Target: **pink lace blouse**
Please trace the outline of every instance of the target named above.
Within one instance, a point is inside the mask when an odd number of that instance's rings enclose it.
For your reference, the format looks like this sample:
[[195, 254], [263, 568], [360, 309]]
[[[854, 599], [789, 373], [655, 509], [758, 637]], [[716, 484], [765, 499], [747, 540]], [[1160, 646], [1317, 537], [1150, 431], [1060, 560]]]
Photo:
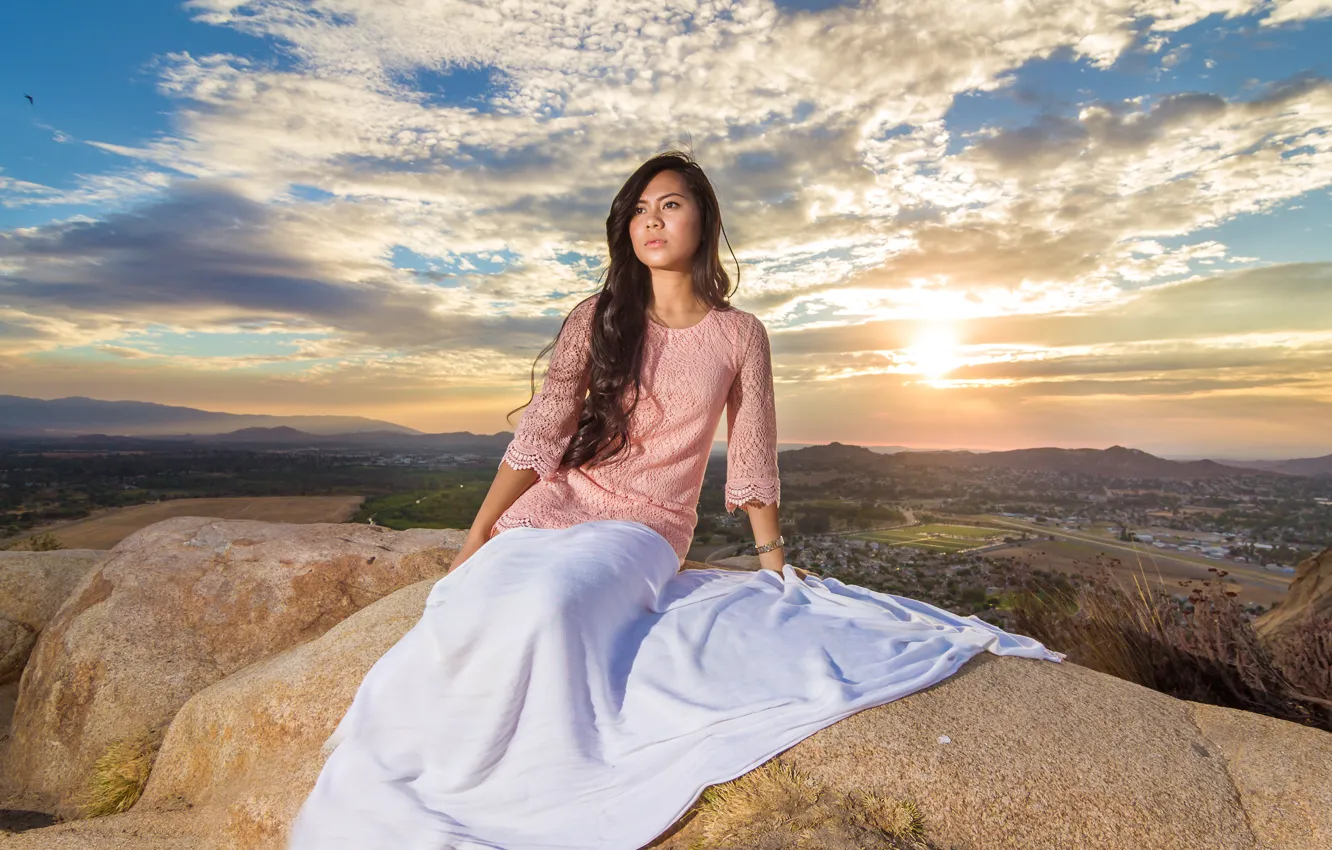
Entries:
[[726, 511], [748, 504], [779, 504], [780, 491], [770, 345], [765, 326], [755, 315], [734, 307], [712, 310], [694, 326], [674, 330], [649, 319], [639, 402], [630, 420], [630, 444], [619, 457], [598, 467], [556, 469], [575, 431], [587, 392], [591, 320], [599, 293], [576, 305], [556, 342], [544, 382], [520, 420], [502, 460], [514, 468], [535, 470], [540, 477], [497, 520], [490, 536], [514, 527], [564, 528], [583, 521], [614, 518], [638, 521], [660, 532], [684, 562], [697, 520], [697, 505], [711, 445], [724, 406], [727, 413], [727, 469], [724, 494]]

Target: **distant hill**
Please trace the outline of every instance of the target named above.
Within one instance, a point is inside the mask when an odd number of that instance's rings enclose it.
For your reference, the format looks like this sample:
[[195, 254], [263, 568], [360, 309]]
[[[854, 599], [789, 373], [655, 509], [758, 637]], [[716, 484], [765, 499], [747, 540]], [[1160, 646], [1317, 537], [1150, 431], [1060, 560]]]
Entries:
[[1285, 460], [1265, 461], [1237, 461], [1227, 460], [1223, 462], [1227, 465], [1305, 476], [1332, 475], [1332, 453], [1321, 457]]
[[241, 429], [286, 427], [311, 434], [347, 434], [379, 431], [402, 434], [421, 434], [416, 430], [384, 421], [355, 416], [328, 415], [282, 416], [255, 414], [236, 414], [136, 401], [106, 401], [77, 396], [47, 400], [0, 394], [0, 436], [71, 436], [96, 433], [131, 436], [200, 435], [228, 434]]
[[1207, 460], [1181, 462], [1167, 460], [1137, 449], [1114, 446], [1103, 450], [1086, 449], [1034, 448], [976, 455], [964, 452], [915, 453], [901, 456], [901, 462], [912, 465], [975, 466], [1018, 470], [1056, 472], [1071, 474], [1080, 473], [1108, 477], [1152, 479], [1195, 479], [1224, 477], [1243, 474], [1244, 470]]
[[233, 443], [296, 443], [325, 442], [331, 439], [338, 439], [338, 435], [315, 435], [287, 426], [275, 427], [249, 427], [223, 434], [211, 435], [210, 442]]
[[904, 452], [886, 455], [861, 447], [833, 442], [827, 445], [810, 447], [781, 453], [782, 470], [828, 470], [840, 468], [873, 470], [886, 474], [903, 467], [987, 468], [1145, 479], [1198, 479], [1262, 473], [1267, 471], [1226, 466], [1209, 460], [1182, 462], [1167, 460], [1136, 449], [1114, 446], [1107, 449], [1078, 449], [1042, 448], [980, 453], [951, 451], [921, 452]]
[[512, 432], [498, 432], [492, 435], [475, 434], [471, 432], [415, 433], [404, 433], [389, 431], [370, 431], [357, 433], [316, 435], [303, 433], [293, 429], [280, 427], [276, 428], [248, 428], [209, 439], [214, 442], [241, 443], [251, 444], [316, 445], [330, 447], [356, 447], [372, 449], [392, 449], [412, 451], [449, 451], [499, 455], [506, 449], [513, 436]]
[[[468, 431], [430, 434], [382, 420], [340, 415], [284, 416], [228, 413], [134, 401], [105, 401], [79, 397], [46, 400], [0, 394], [0, 439], [36, 440], [88, 447], [127, 449], [182, 442], [249, 446], [353, 448], [414, 451], [442, 451], [500, 456], [513, 438], [512, 430], [480, 435]], [[1114, 446], [1107, 449], [1036, 448], [1007, 451], [923, 451], [895, 445], [868, 447], [832, 442], [824, 445], [780, 444], [782, 470], [873, 470], [885, 475], [903, 467], [995, 468], [1144, 479], [1202, 479], [1248, 474], [1332, 475], [1332, 456], [1278, 461], [1171, 461], [1136, 449]], [[711, 454], [726, 455], [726, 442], [712, 444]]]
[[498, 457], [505, 450], [513, 436], [512, 432], [499, 432], [493, 435], [482, 435], [465, 432], [419, 434], [379, 431], [342, 434], [312, 434], [288, 427], [281, 426], [273, 428], [252, 427], [221, 434], [173, 434], [138, 436], [87, 434], [68, 436], [39, 436], [0, 434], [0, 440], [22, 445], [36, 443], [46, 448], [69, 450], [164, 451], [184, 445], [199, 446], [242, 446], [248, 449], [281, 448], [285, 449], [318, 448], [329, 450], [380, 450], [414, 452], [445, 452]]

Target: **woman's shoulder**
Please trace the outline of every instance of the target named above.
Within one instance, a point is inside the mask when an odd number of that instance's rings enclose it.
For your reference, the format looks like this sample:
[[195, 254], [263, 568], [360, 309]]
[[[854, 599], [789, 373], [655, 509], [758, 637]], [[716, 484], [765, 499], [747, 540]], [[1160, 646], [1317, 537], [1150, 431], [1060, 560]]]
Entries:
[[599, 291], [585, 297], [570, 309], [565, 322], [566, 326], [573, 326], [581, 332], [590, 330], [595, 309], [602, 293]]
[[729, 349], [732, 363], [737, 369], [745, 357], [753, 342], [763, 331], [763, 323], [756, 315], [733, 305], [722, 308], [716, 308], [718, 321], [714, 327], [718, 340], [723, 340]]
[[719, 315], [736, 327], [751, 328], [757, 325], [761, 325], [762, 321], [754, 314], [733, 305], [729, 305], [723, 308], [719, 308]]
[[574, 306], [571, 310], [571, 314], [590, 314], [595, 308], [603, 293], [600, 290], [585, 297]]
[[755, 334], [766, 332], [766, 327], [761, 319], [753, 313], [731, 305], [719, 311], [724, 322], [732, 331], [732, 337], [742, 344], [751, 339]]

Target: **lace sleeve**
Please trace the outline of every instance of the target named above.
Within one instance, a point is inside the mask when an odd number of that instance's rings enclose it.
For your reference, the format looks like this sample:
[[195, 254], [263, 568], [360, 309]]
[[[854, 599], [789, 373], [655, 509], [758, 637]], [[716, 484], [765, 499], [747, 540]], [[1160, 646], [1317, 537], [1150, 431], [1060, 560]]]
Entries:
[[725, 493], [725, 510], [729, 513], [746, 504], [780, 504], [780, 485], [777, 458], [777, 434], [770, 346], [766, 328], [760, 320], [754, 319], [748, 331], [740, 368], [731, 386], [727, 401], [728, 442]]
[[590, 364], [589, 351], [592, 315], [596, 302], [596, 298], [590, 298], [573, 308], [556, 342], [545, 378], [540, 389], [526, 408], [502, 459], [515, 469], [534, 469], [543, 481], [549, 480], [555, 473], [573, 435], [585, 400]]

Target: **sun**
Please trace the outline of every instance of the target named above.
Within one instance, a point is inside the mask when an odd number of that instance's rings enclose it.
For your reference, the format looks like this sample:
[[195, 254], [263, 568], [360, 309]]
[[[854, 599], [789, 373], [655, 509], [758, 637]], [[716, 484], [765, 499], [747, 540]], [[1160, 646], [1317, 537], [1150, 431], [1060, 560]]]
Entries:
[[911, 371], [931, 380], [938, 380], [960, 365], [957, 336], [952, 328], [944, 326], [925, 328], [906, 351], [911, 364]]

